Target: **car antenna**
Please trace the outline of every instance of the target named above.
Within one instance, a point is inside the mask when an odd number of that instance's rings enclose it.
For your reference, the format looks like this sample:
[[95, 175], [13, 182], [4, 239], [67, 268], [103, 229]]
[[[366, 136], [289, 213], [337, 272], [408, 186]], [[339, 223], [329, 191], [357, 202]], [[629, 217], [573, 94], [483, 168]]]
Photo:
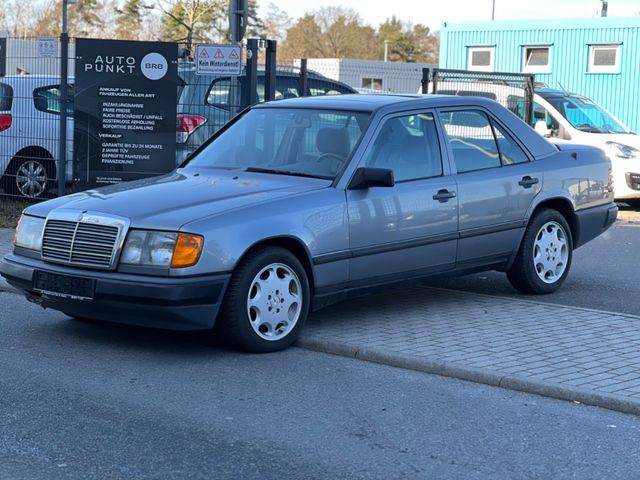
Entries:
[[567, 97], [570, 95], [568, 91], [564, 88], [562, 84], [558, 81], [558, 85], [559, 85], [562, 91], [564, 96]]

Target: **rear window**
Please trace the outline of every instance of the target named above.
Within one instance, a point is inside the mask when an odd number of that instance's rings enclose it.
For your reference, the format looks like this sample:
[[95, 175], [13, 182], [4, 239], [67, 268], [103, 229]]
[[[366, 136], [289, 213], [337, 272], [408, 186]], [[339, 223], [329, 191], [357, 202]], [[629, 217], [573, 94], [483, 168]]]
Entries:
[[10, 111], [12, 106], [13, 92], [13, 88], [9, 85], [4, 83], [0, 83], [0, 111]]

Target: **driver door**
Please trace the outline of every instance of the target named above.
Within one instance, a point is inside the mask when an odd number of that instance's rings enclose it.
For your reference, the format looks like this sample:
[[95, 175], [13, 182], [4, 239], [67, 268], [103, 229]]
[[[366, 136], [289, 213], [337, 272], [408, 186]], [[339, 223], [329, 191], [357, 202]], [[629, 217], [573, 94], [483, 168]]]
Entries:
[[424, 111], [416, 113], [390, 116], [383, 120], [375, 138], [369, 146], [360, 166], [390, 169], [394, 172], [395, 183], [394, 187], [374, 187], [356, 190], [347, 190], [351, 258], [350, 263], [350, 281], [356, 284], [378, 283], [449, 270], [455, 265], [457, 242], [458, 210], [457, 185], [450, 175], [442, 154], [442, 141], [437, 130], [433, 112]]

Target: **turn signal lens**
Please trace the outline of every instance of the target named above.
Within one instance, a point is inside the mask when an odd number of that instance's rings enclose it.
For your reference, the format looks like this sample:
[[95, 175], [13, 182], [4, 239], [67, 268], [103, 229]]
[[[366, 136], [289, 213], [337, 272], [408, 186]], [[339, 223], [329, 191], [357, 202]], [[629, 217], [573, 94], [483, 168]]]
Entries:
[[183, 268], [195, 265], [198, 261], [203, 247], [204, 239], [202, 236], [191, 234], [179, 233], [176, 242], [171, 263], [171, 268]]

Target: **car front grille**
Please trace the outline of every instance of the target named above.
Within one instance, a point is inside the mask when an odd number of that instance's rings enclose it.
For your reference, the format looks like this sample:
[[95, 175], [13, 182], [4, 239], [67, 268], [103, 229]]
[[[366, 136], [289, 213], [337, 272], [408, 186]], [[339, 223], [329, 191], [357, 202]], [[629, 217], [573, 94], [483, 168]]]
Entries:
[[109, 222], [94, 223], [97, 217], [87, 218], [88, 222], [81, 218], [77, 221], [49, 218], [45, 225], [42, 244], [42, 259], [47, 261], [100, 269], [108, 269], [113, 267], [120, 239], [123, 232], [123, 226]]

